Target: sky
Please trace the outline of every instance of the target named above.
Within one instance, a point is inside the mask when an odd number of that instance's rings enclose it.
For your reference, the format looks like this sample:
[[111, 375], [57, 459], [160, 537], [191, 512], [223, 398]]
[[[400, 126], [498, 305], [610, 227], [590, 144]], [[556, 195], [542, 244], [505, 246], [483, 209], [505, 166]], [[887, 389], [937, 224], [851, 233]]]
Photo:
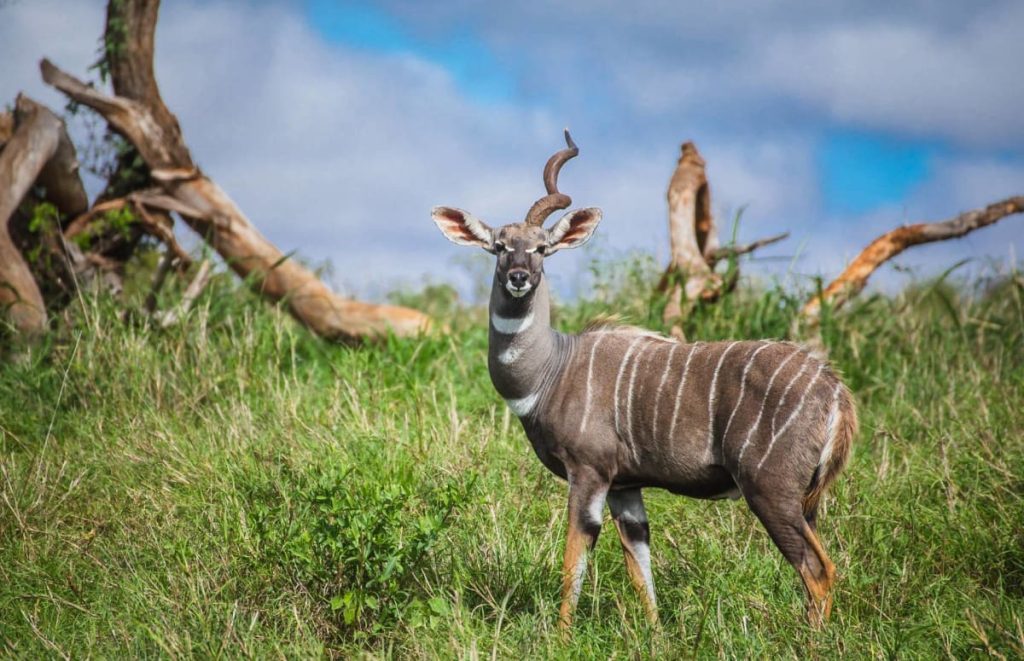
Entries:
[[[341, 291], [376, 298], [391, 288], [451, 281], [467, 292], [487, 261], [445, 241], [428, 216], [439, 203], [466, 209], [493, 225], [519, 221], [542, 191], [541, 170], [548, 156], [562, 146], [562, 127], [569, 127], [582, 152], [563, 169], [559, 187], [579, 206], [598, 206], [605, 214], [593, 245], [553, 257], [546, 270], [563, 296], [581, 292], [583, 264], [594, 255], [642, 251], [668, 261], [666, 188], [683, 141], [694, 140], [706, 160], [720, 233], [731, 237], [733, 217], [742, 210], [737, 236], [741, 242], [788, 230], [791, 239], [765, 250], [744, 271], [763, 278], [832, 278], [871, 238], [902, 223], [942, 219], [1024, 191], [1024, 38], [1024, 3], [1011, 0], [873, 2], [864, 0], [695, 3], [681, 0], [521, 2], [293, 0], [289, 2], [172, 0], [164, 3], [158, 27], [156, 72], [163, 98], [179, 119], [195, 159], [277, 246], [316, 265], [331, 264], [327, 279]], [[65, 101], [40, 81], [37, 62], [44, 55], [78, 77], [92, 77], [105, 4], [94, 0], [0, 0], [0, 98], [9, 103], [20, 90], [60, 110]], [[960, 240], [913, 248], [878, 275], [878, 284], [894, 288], [970, 257], [968, 271], [1012, 262], [1024, 247], [1024, 218], [1012, 217]], [[79, 138], [87, 129], [79, 118], [71, 127]]]

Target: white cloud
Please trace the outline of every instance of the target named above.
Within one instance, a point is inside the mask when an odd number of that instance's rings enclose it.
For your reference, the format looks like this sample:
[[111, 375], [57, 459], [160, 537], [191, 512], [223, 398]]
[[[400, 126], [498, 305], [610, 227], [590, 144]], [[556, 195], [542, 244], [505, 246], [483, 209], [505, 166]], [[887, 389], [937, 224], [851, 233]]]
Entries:
[[[561, 126], [569, 122], [583, 153], [563, 170], [562, 186], [579, 206], [603, 206], [602, 240], [607, 247], [640, 248], [666, 259], [665, 190], [682, 141], [694, 137], [708, 162], [716, 210], [725, 222], [740, 205], [749, 204], [739, 238], [747, 240], [789, 229], [794, 237], [770, 252], [787, 255], [809, 242], [798, 270], [834, 272], [873, 235], [908, 217], [944, 217], [1020, 185], [1019, 168], [995, 157], [950, 158], [907, 204], [855, 218], [824, 217], [814, 160], [815, 129], [806, 107], [823, 108], [836, 119], [907, 132], [932, 133], [976, 145], [1019, 139], [1020, 86], [1006, 76], [1013, 63], [992, 61], [1020, 46], [1009, 42], [1011, 16], [983, 10], [967, 32], [959, 34], [942, 21], [882, 24], [863, 11], [814, 10], [799, 31], [791, 17], [802, 11], [783, 3], [778, 11], [726, 3], [691, 20], [692, 6], [670, 3], [633, 10], [611, 2], [591, 12], [578, 3], [557, 9], [545, 5], [491, 7], [511, 20], [482, 27], [501, 57], [513, 58], [523, 84], [545, 90], [546, 101], [483, 105], [469, 98], [444, 69], [410, 54], [383, 54], [328, 44], [304, 20], [295, 3], [165, 2], [157, 34], [157, 73], [165, 101], [178, 116], [195, 157], [281, 250], [294, 251], [315, 263], [332, 260], [337, 282], [360, 291], [381, 291], [381, 282], [414, 281], [426, 272], [436, 279], [465, 279], [450, 258], [464, 250], [446, 243], [428, 218], [436, 203], [465, 207], [494, 224], [518, 220], [541, 191], [540, 171], [546, 156], [559, 147]], [[64, 100], [41, 85], [37, 63], [44, 54], [80, 76], [94, 59], [103, 20], [103, 2], [20, 1], [0, 8], [0, 96], [10, 99], [23, 88], [58, 109]], [[402, 6], [397, 11], [420, 15], [443, 35], [447, 12], [463, 12], [470, 22], [479, 5]], [[568, 281], [581, 256], [569, 252], [550, 267]], [[975, 242], [998, 254], [1019, 237], [998, 235], [1002, 243]], [[975, 121], [980, 106], [993, 114], [987, 123]]]
[[964, 144], [989, 147], [1024, 146], [1024, 85], [1020, 84], [1019, 62], [1024, 61], [1024, 44], [1019, 31], [1024, 22], [1024, 5], [1012, 4], [995, 11], [983, 12], [961, 29], [949, 31], [924, 23], [887, 23], [879, 21], [833, 26], [821, 31], [787, 30], [770, 40], [766, 47], [751, 54], [751, 83], [778, 90], [822, 107], [836, 120], [913, 135], [945, 138]]

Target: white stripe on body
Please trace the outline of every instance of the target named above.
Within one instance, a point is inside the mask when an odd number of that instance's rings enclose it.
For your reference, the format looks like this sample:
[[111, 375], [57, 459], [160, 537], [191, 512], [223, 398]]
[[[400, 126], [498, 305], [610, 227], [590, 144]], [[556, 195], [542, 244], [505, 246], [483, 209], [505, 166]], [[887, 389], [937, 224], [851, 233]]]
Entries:
[[627, 443], [634, 461], [638, 459], [633, 438], [632, 406], [633, 392], [636, 378], [637, 370], [643, 354], [651, 346], [649, 345], [637, 352], [632, 368], [626, 398], [626, 433]]
[[766, 404], [770, 395], [772, 385], [777, 376], [783, 368], [792, 358], [801, 353], [801, 349], [797, 348], [781, 362], [771, 376], [766, 389], [764, 398], [757, 417], [753, 425], [749, 430], [745, 440], [741, 447], [737, 460], [737, 464], [741, 461], [753, 437], [754, 433], [758, 428], [764, 412]]
[[616, 380], [613, 395], [614, 415], [615, 429], [617, 434], [621, 435], [619, 419], [619, 393], [621, 380], [627, 364], [637, 344], [645, 338], [642, 336], [638, 336], [629, 344], [619, 369]]
[[540, 393], [535, 393], [518, 399], [507, 399], [505, 400], [510, 409], [520, 418], [524, 417], [532, 413]]
[[778, 401], [775, 412], [773, 414], [771, 424], [771, 436], [774, 437], [776, 433], [776, 420], [786, 400], [791, 389], [798, 381], [812, 361], [806, 358], [801, 365], [800, 369], [787, 385]]
[[780, 438], [791, 423], [798, 416], [805, 404], [807, 396], [817, 382], [824, 368], [824, 364], [822, 363], [808, 385], [805, 389], [795, 410], [792, 412], [778, 432], [773, 434], [769, 445], [757, 466], [755, 471], [760, 471], [771, 452], [777, 439]]
[[714, 409], [716, 397], [716, 386], [720, 370], [728, 353], [740, 342], [734, 341], [724, 350], [714, 370], [709, 392], [708, 405], [708, 413], [709, 417], [708, 428], [707, 457], [710, 459], [713, 453], [714, 431]]
[[750, 370], [754, 363], [756, 356], [763, 350], [771, 346], [771, 343], [764, 343], [753, 352], [744, 368], [741, 378], [741, 384], [739, 396], [727, 422], [727, 425], [722, 435], [723, 447], [732, 422], [744, 398], [747, 379]]
[[596, 351], [599, 345], [603, 340], [606, 334], [601, 333], [592, 346], [589, 358], [586, 385], [586, 393], [584, 410], [580, 428], [581, 433], [585, 431], [589, 417], [592, 399], [593, 365]]
[[687, 378], [691, 360], [693, 356], [703, 345], [698, 343], [691, 345], [691, 349], [686, 360], [680, 385], [677, 391], [668, 437], [670, 443], [674, 436], [674, 428], [675, 430], [681, 399], [681, 395], [685, 388]]
[[495, 313], [491, 314], [491, 322], [495, 330], [502, 334], [510, 335], [519, 333], [527, 329], [532, 325], [534, 318], [532, 309], [526, 316], [509, 318], [503, 317]]
[[826, 426], [826, 443], [822, 451], [818, 464], [819, 468], [823, 468], [829, 463], [838, 431], [838, 427], [840, 415], [839, 397], [842, 387], [841, 383], [838, 382], [833, 394], [832, 403]]
[[669, 352], [669, 356], [655, 395], [655, 402], [653, 418], [652, 441], [657, 442], [657, 435], [658, 415], [662, 393], [668, 375], [671, 369], [673, 357], [680, 344], [677, 342]]

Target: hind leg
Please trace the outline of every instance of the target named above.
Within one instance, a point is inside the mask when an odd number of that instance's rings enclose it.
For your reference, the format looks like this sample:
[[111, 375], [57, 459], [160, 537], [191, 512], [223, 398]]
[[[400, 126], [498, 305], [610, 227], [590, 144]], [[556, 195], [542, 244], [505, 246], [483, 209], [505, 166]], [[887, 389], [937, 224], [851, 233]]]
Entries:
[[828, 557], [817, 536], [803, 516], [800, 497], [782, 498], [777, 493], [770, 496], [758, 493], [747, 497], [750, 508], [762, 523], [775, 544], [801, 577], [807, 595], [807, 615], [812, 626], [819, 626], [830, 616], [832, 600], [830, 593], [835, 574], [834, 565]]
[[[811, 579], [816, 587], [816, 593], [820, 595], [819, 607], [816, 614], [816, 618], [809, 613], [812, 624], [819, 624], [826, 620], [830, 617], [832, 606], [832, 596], [831, 591], [835, 581], [835, 566], [825, 551], [811, 523], [805, 521], [801, 531], [807, 545], [813, 553], [813, 562], [809, 564], [816, 566]], [[804, 578], [805, 587], [808, 583], [808, 578]], [[811, 594], [810, 587], [807, 594]], [[801, 572], [802, 579], [805, 576]]]

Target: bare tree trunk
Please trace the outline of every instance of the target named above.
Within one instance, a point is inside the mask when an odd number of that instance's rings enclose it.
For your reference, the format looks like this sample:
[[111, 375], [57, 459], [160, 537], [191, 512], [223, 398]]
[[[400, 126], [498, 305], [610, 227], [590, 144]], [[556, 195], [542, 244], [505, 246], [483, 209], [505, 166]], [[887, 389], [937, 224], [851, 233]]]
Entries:
[[13, 135], [14, 129], [14, 117], [12, 112], [4, 111], [0, 113], [0, 150]]
[[207, 240], [237, 274], [251, 283], [256, 291], [271, 301], [284, 301], [293, 316], [321, 337], [345, 341], [377, 336], [390, 331], [400, 335], [412, 335], [429, 327], [429, 317], [419, 311], [397, 306], [375, 305], [340, 297], [329, 290], [312, 272], [289, 258], [263, 236], [218, 185], [195, 167], [176, 119], [161, 100], [153, 72], [153, 45], [159, 0], [122, 0], [108, 3], [107, 31], [107, 60], [117, 96], [107, 96], [67, 74], [45, 59], [41, 64], [43, 79], [76, 101], [99, 112], [111, 126], [133, 144], [149, 168], [152, 178], [177, 204], [176, 210], [186, 223]]
[[705, 169], [705, 162], [693, 142], [687, 141], [681, 146], [681, 154], [667, 191], [671, 261], [658, 286], [659, 291], [667, 292], [668, 299], [663, 314], [663, 322], [671, 327], [672, 335], [683, 338], [681, 322], [696, 301], [713, 301], [734, 286], [738, 277], [738, 272], [727, 282], [714, 270], [718, 261], [747, 254], [788, 237], [786, 233], [739, 246], [719, 246], [718, 232], [711, 208], [711, 195]]
[[826, 287], [820, 296], [814, 296], [803, 308], [800, 316], [794, 325], [794, 333], [802, 323], [814, 328], [818, 324], [823, 301], [828, 303], [837, 310], [864, 288], [870, 275], [885, 262], [911, 247], [920, 244], [961, 237], [972, 231], [992, 224], [1006, 216], [1024, 212], [1024, 196], [1016, 196], [991, 204], [984, 208], [965, 212], [949, 220], [930, 223], [919, 223], [896, 228], [876, 238], [857, 256], [837, 278]]
[[718, 246], [717, 231], [710, 209], [710, 190], [705, 171], [705, 162], [692, 141], [682, 144], [680, 157], [670, 182], [667, 193], [669, 212], [669, 230], [671, 259], [666, 276], [666, 283], [669, 288], [669, 300], [664, 315], [666, 323], [674, 322], [682, 316], [681, 299], [684, 292], [687, 302], [711, 296], [717, 291], [719, 281], [710, 266], [707, 257]]
[[10, 220], [32, 186], [57, 152], [61, 141], [62, 123], [52, 112], [19, 94], [16, 104], [16, 115], [13, 131], [0, 152], [0, 258], [0, 305], [15, 328], [22, 334], [34, 335], [43, 331], [46, 325], [46, 311], [40, 290], [24, 258], [11, 239]]

